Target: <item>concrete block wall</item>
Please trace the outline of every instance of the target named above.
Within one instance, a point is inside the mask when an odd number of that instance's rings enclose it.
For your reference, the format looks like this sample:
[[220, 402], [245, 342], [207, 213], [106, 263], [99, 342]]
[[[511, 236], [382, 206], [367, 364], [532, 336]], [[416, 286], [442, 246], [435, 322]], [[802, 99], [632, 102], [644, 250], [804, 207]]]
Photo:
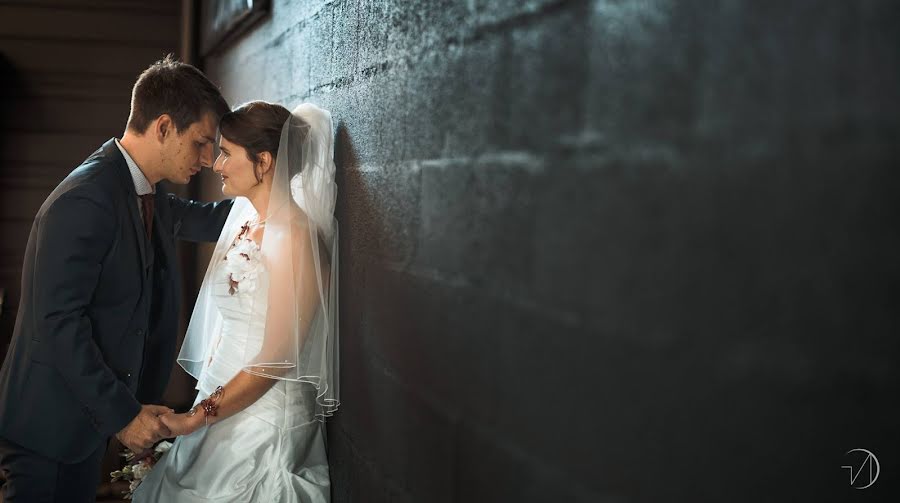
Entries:
[[341, 410], [328, 427], [335, 502], [613, 501], [848, 501], [862, 494], [875, 499], [895, 489], [888, 473], [864, 494], [848, 485], [846, 450], [863, 446], [886, 460], [898, 458], [898, 350], [900, 151], [900, 10], [893, 1], [792, 1], [382, 0], [275, 0], [270, 17], [204, 65], [231, 103], [263, 98], [293, 106], [308, 100], [330, 109], [335, 117], [341, 235]]

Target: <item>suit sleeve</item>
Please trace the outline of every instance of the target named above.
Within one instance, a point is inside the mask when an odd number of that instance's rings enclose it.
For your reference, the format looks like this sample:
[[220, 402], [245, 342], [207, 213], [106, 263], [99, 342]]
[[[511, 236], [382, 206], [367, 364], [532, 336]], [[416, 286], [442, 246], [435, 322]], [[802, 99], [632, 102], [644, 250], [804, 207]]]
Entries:
[[95, 426], [102, 434], [113, 435], [123, 428], [140, 412], [140, 405], [127, 388], [107, 365], [93, 337], [93, 329], [88, 310], [100, 276], [103, 258], [111, 245], [115, 223], [112, 207], [95, 198], [65, 195], [52, 203], [39, 221], [34, 269], [33, 302], [38, 329], [37, 335], [52, 348], [52, 364], [61, 375], [68, 389], [91, 417]]
[[217, 241], [233, 204], [231, 199], [218, 202], [200, 203], [195, 201], [182, 199], [170, 193], [168, 200], [173, 216], [175, 238], [197, 242], [213, 242]]

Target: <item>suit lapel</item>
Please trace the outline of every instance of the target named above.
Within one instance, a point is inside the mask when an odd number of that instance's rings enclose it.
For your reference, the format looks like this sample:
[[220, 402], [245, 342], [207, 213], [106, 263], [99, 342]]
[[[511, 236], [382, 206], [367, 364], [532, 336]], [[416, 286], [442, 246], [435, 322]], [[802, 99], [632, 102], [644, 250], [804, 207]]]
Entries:
[[115, 160], [115, 169], [119, 175], [120, 180], [126, 192], [126, 206], [132, 222], [132, 225], [140, 255], [140, 270], [142, 279], [146, 279], [145, 274], [148, 264], [147, 248], [148, 242], [143, 222], [138, 207], [137, 196], [133, 181], [127, 164], [124, 157], [119, 149], [116, 145], [114, 139], [111, 139], [105, 143], [102, 149], [107, 156]]
[[164, 292], [169, 299], [175, 302], [175, 306], [179, 305], [180, 289], [172, 288], [173, 283], [167, 279], [176, 274], [178, 260], [175, 245], [175, 241], [170, 229], [172, 225], [163, 225], [164, 222], [172, 222], [168, 210], [168, 194], [157, 187], [153, 230], [156, 247], [155, 248], [154, 267], [158, 269], [159, 273], [156, 277], [162, 278], [164, 284], [154, 284], [154, 290]]

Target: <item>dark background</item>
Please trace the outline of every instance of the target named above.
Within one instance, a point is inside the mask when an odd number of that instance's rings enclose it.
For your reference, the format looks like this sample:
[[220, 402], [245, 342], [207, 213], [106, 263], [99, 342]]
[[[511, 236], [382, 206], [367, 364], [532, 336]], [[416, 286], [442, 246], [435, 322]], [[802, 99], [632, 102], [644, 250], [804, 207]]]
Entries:
[[[328, 425], [335, 502], [430, 502], [888, 501], [897, 493], [900, 295], [898, 204], [900, 146], [900, 3], [880, 1], [275, 0], [266, 18], [199, 61], [233, 105], [255, 98], [295, 105], [308, 100], [330, 109], [335, 117], [341, 235], [341, 410]], [[32, 148], [59, 172], [43, 174], [12, 162], [22, 140], [3, 150], [3, 215], [29, 220], [43, 196], [19, 204], [23, 188], [6, 180], [25, 172], [49, 189], [103, 140], [122, 131], [128, 100], [98, 138], [57, 139], [48, 129]], [[844, 454], [855, 447], [871, 450], [881, 463], [881, 476], [869, 490], [853, 489], [845, 466], [863, 458]], [[126, 94], [136, 73], [162, 52], [124, 49], [129, 74], [109, 88]], [[31, 68], [44, 52], [15, 53], [16, 39], [0, 34], [0, 47], [15, 68]], [[75, 53], [102, 72], [117, 49], [101, 44]], [[207, 199], [222, 197], [213, 176], [205, 176], [191, 190]], [[10, 2], [0, 2], [0, 32], [29, 23], [7, 21]], [[209, 250], [200, 249], [193, 276], [202, 275]], [[25, 245], [9, 233], [3, 251]], [[174, 44], [177, 31], [157, 41]], [[12, 123], [28, 123], [18, 111]]]

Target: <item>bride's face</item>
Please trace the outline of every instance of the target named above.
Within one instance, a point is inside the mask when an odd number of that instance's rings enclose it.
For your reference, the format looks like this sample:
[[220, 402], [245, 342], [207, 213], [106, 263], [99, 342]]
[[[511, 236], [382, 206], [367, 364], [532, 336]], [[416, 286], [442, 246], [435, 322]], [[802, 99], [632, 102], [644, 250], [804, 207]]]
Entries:
[[213, 171], [221, 176], [223, 185], [222, 189], [224, 194], [231, 197], [242, 196], [247, 197], [254, 187], [258, 186], [258, 181], [256, 177], [254, 163], [250, 161], [244, 148], [224, 137], [220, 137], [221, 139], [219, 146], [221, 151], [213, 166]]

